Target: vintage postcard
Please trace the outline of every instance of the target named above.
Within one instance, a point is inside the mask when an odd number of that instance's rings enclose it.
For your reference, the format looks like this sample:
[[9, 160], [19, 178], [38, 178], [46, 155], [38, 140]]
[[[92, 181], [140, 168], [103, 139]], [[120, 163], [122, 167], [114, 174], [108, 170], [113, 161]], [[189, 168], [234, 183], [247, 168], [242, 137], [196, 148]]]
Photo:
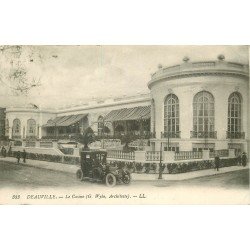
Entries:
[[0, 52], [0, 196], [0, 204], [250, 204], [249, 178], [250, 128], [249, 46], [42, 46], [0, 45]]

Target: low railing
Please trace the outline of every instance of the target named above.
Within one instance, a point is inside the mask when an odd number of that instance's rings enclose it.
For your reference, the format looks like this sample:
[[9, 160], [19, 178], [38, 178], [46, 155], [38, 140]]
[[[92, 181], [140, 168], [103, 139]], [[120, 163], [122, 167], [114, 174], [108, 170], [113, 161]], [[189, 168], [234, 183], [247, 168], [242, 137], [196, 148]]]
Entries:
[[126, 152], [118, 150], [108, 150], [107, 153], [107, 157], [110, 158], [118, 159], [131, 160], [135, 160], [135, 154], [132, 150], [132, 152]]
[[70, 139], [70, 136], [68, 135], [57, 135], [59, 136], [51, 135], [46, 135], [48, 136], [44, 136], [41, 138], [47, 140], [47, 139], [51, 140], [52, 139], [56, 140], [63, 139]]
[[25, 147], [35, 147], [36, 146], [36, 142], [34, 141], [26, 141], [25, 143]]
[[14, 146], [22, 146], [22, 141], [14, 141], [13, 145], [14, 143]]
[[177, 132], [161, 132], [161, 138], [180, 138], [180, 133], [182, 132], [179, 131]]
[[227, 139], [245, 139], [245, 132], [233, 132], [227, 131]]
[[52, 148], [53, 147], [53, 143], [49, 141], [40, 141], [40, 147], [45, 148]]
[[135, 140], [129, 143], [129, 146], [132, 147], [144, 147], [148, 145], [148, 140], [146, 139], [138, 139], [136, 140]]
[[160, 151], [146, 151], [145, 156], [145, 160], [148, 161], [160, 161], [161, 153]]
[[109, 148], [113, 148], [120, 147], [121, 145], [121, 140], [119, 139], [100, 139], [94, 142], [89, 145], [91, 147], [98, 148], [98, 147], [102, 148], [101, 147], [106, 149]]
[[198, 131], [200, 132], [196, 131], [190, 131], [190, 137], [193, 138], [203, 138], [201, 139], [209, 138], [216, 139], [217, 137], [217, 131]]
[[209, 153], [209, 157], [212, 158], [213, 158], [217, 155], [220, 157], [228, 157], [229, 155], [229, 150], [227, 149], [221, 149], [223, 150], [219, 150], [211, 151]]
[[117, 132], [113, 134], [109, 134], [97, 135], [94, 137], [97, 139], [118, 139], [123, 140], [125, 138], [129, 138], [130, 140], [143, 139], [148, 139], [157, 137], [155, 132], [145, 131], [131, 131], [133, 132], [121, 133], [117, 133]]
[[21, 135], [14, 135], [13, 134], [12, 139], [21, 139]]
[[195, 151], [197, 152], [193, 151], [180, 151], [177, 153], [176, 151], [174, 159], [177, 161], [180, 160], [198, 159], [202, 159], [203, 154], [201, 153], [203, 152]]
[[33, 140], [33, 141], [39, 138], [36, 136], [32, 136], [34, 135], [30, 136], [26, 136], [26, 138], [24, 139], [29, 140]]

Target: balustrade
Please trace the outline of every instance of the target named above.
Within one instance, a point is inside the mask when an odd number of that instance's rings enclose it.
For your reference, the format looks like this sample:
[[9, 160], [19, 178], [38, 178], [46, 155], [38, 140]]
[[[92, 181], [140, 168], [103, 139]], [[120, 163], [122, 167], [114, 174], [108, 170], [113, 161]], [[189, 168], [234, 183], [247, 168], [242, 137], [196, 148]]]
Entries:
[[193, 138], [204, 138], [202, 139], [209, 138], [216, 139], [217, 137], [217, 131], [198, 131], [200, 132], [196, 131], [190, 131], [190, 137]]
[[227, 139], [245, 139], [245, 132], [233, 132], [227, 131]]
[[196, 151], [197, 152], [193, 151], [181, 151], [177, 153], [175, 153], [175, 155], [174, 159], [177, 160], [182, 160], [197, 159], [202, 159], [202, 152]]
[[161, 138], [180, 138], [180, 133], [182, 132], [178, 131], [176, 132], [161, 132]]
[[132, 150], [132, 152], [126, 152], [118, 150], [108, 150], [107, 153], [107, 157], [110, 158], [119, 159], [134, 160], [135, 158], [135, 154]]
[[145, 156], [145, 160], [148, 161], [160, 161], [161, 153], [160, 151], [146, 151]]

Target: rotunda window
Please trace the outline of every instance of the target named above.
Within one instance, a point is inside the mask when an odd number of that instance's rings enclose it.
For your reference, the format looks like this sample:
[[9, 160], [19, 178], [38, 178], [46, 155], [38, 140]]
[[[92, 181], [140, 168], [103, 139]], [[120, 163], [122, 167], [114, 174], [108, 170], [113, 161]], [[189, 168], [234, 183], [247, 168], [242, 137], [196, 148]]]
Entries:
[[36, 121], [33, 119], [29, 119], [27, 122], [27, 134], [30, 135], [35, 136], [36, 126]]
[[169, 94], [166, 98], [164, 104], [164, 133], [168, 133], [168, 137], [178, 137], [179, 131], [179, 100], [177, 96], [173, 94]]
[[21, 134], [21, 123], [19, 119], [15, 119], [13, 122], [13, 135], [16, 136], [20, 136]]
[[228, 103], [228, 132], [233, 133], [240, 133], [241, 131], [241, 107], [242, 99], [240, 94], [236, 92], [234, 92], [229, 96]]
[[206, 91], [201, 91], [194, 96], [193, 103], [193, 129], [195, 133], [196, 131], [198, 135], [200, 134], [204, 136], [197, 136], [200, 137], [208, 137], [205, 135], [210, 133], [208, 132], [213, 132], [214, 130], [214, 98], [212, 94]]
[[98, 121], [98, 135], [102, 135], [103, 131], [104, 124], [104, 120], [103, 116], [99, 116]]

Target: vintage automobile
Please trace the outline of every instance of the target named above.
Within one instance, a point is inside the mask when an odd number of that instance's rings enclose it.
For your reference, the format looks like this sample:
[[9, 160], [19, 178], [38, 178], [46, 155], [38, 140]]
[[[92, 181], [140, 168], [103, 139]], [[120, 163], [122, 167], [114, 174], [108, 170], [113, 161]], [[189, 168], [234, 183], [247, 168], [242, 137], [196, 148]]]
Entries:
[[76, 177], [81, 181], [89, 180], [92, 181], [96, 181], [106, 183], [107, 186], [112, 187], [116, 185], [118, 183], [125, 184], [129, 184], [131, 180], [131, 176], [129, 171], [107, 163], [107, 152], [105, 151], [98, 150], [92, 151], [90, 150], [80, 151], [81, 164], [81, 168], [76, 172]]

